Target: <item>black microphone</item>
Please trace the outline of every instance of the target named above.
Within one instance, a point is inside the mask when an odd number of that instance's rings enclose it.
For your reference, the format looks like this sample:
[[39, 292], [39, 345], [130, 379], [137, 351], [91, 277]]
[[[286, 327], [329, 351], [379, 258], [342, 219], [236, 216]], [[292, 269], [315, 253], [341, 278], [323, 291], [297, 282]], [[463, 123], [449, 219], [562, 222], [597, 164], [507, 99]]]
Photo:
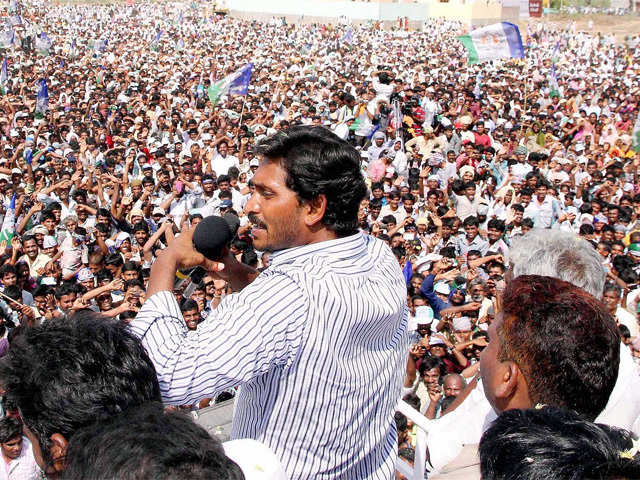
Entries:
[[220, 260], [224, 249], [230, 242], [233, 238], [233, 234], [227, 221], [223, 218], [219, 216], [208, 216], [201, 221], [196, 227], [193, 237], [193, 243], [195, 250], [204, 255], [207, 259], [215, 261]]

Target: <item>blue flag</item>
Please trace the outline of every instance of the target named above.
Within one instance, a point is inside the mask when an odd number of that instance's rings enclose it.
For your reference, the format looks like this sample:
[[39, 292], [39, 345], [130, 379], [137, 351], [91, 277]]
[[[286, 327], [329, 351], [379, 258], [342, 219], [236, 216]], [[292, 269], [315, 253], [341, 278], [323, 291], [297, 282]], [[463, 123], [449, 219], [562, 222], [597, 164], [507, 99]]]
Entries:
[[76, 39], [74, 38], [70, 46], [69, 55], [71, 58], [75, 58], [76, 54]]
[[183, 20], [183, 12], [181, 11], [180, 10], [177, 22], [178, 24], [182, 24]]
[[159, 31], [154, 38], [151, 44], [151, 48], [154, 50], [157, 50], [158, 48], [159, 41], [162, 35], [163, 31]]
[[49, 97], [48, 88], [47, 84], [46, 79], [43, 78], [40, 82], [39, 89], [37, 95], [36, 110], [36, 114], [38, 114], [42, 117], [46, 112], [48, 108], [48, 103]]
[[349, 44], [350, 46], [353, 42], [353, 29], [351, 28], [349, 28], [346, 32], [342, 40], [343, 42]]
[[33, 158], [33, 150], [30, 148], [26, 148], [24, 154], [25, 160], [27, 164], [32, 164]]
[[107, 44], [107, 40], [97, 39], [93, 41], [93, 50], [97, 52], [104, 52], [105, 49]]
[[0, 47], [5, 48], [9, 48], [13, 45], [15, 36], [15, 33], [13, 29], [5, 31], [1, 34], [0, 35]]
[[177, 43], [177, 49], [179, 50], [183, 50], [185, 46], [184, 40], [181, 38], [180, 38]]
[[40, 36], [36, 38], [35, 47], [38, 53], [44, 55], [48, 55], [50, 49], [52, 45], [52, 43], [50, 39], [45, 32], [41, 32]]
[[10, 17], [10, 21], [11, 25], [16, 26], [21, 25], [23, 24], [22, 19], [20, 15], [14, 15]]
[[558, 59], [557, 57], [559, 49], [560, 42], [559, 40], [556, 44], [552, 53], [551, 62], [552, 63], [549, 82], [550, 92], [550, 96], [555, 97], [560, 97], [560, 92], [556, 68], [556, 64]]
[[237, 71], [212, 85], [208, 89], [208, 95], [210, 100], [213, 105], [217, 104], [223, 95], [247, 95], [253, 68], [253, 63], [248, 63]]
[[3, 96], [7, 93], [8, 73], [8, 61], [6, 57], [5, 59], [0, 70], [0, 90]]
[[10, 242], [15, 235], [15, 215], [16, 193], [14, 193], [5, 214], [0, 231], [0, 241]]
[[403, 275], [405, 279], [406, 285], [409, 286], [413, 273], [412, 269], [412, 265], [411, 261], [407, 261], [404, 267], [403, 268]]

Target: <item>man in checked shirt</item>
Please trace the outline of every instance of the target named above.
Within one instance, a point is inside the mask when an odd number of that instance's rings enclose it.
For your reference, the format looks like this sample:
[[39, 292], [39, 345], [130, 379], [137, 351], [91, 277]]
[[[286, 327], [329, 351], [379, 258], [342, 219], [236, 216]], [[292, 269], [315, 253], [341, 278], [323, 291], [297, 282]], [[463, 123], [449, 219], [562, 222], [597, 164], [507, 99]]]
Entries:
[[[253, 438], [267, 444], [281, 460], [290, 479], [393, 479], [396, 456], [396, 432], [393, 416], [400, 393], [408, 346], [406, 288], [400, 267], [387, 245], [358, 231], [358, 207], [367, 192], [356, 149], [321, 127], [294, 127], [269, 137], [258, 147], [263, 160], [254, 177], [255, 191], [244, 209], [251, 222], [255, 249], [274, 252], [269, 268], [259, 274], [228, 254], [221, 265], [206, 259], [192, 248], [193, 231], [183, 232], [159, 257], [153, 266], [145, 304], [130, 327], [141, 338], [156, 368], [164, 401], [170, 404], [191, 404], [233, 386], [240, 386], [234, 413], [232, 438]], [[172, 292], [175, 269], [200, 265], [229, 282], [237, 293], [227, 296], [196, 330], [188, 332]]]

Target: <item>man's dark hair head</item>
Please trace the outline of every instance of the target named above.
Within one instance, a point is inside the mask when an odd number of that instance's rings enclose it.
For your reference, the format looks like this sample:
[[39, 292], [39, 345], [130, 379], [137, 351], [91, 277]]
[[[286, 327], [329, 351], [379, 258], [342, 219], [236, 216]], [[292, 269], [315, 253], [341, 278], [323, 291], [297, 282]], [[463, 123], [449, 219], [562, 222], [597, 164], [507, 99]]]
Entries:
[[191, 299], [186, 299], [180, 304], [180, 308], [181, 312], [185, 312], [193, 310], [199, 310], [198, 305], [198, 304], [195, 300]]
[[76, 293], [77, 293], [76, 284], [69, 282], [62, 282], [56, 289], [55, 294], [55, 298], [59, 300], [64, 296], [70, 295]]
[[240, 468], [226, 456], [220, 441], [212, 437], [205, 429], [194, 423], [190, 416], [180, 412], [163, 412], [162, 405], [151, 404], [138, 408], [131, 409], [104, 422], [98, 422], [78, 432], [71, 440], [68, 452], [68, 465], [62, 476], [63, 480], [107, 479], [130, 480], [243, 480], [244, 476]]
[[525, 479], [530, 480], [569, 479], [620, 479], [640, 478], [640, 463], [637, 456], [626, 459], [621, 453], [632, 448], [633, 440], [629, 433], [609, 426], [586, 421], [574, 412], [554, 407], [545, 407], [541, 409], [518, 410], [514, 409], [502, 413], [482, 436], [479, 447], [481, 478], [487, 480]]
[[111, 265], [117, 267], [121, 267], [124, 263], [124, 261], [121, 255], [117, 252], [112, 252], [106, 257], [105, 261], [105, 265]]
[[494, 218], [493, 218], [487, 223], [487, 228], [493, 228], [502, 232], [506, 230], [505, 222], [502, 220]]
[[524, 218], [521, 223], [521, 225], [527, 227], [532, 228], [534, 227], [534, 223], [533, 219], [529, 218]]
[[420, 365], [418, 369], [420, 376], [424, 376], [425, 373], [434, 368], [438, 368], [440, 372], [440, 376], [444, 375], [446, 370], [443, 362], [439, 358], [429, 355], [423, 358], [423, 360]]
[[463, 223], [463, 227], [472, 226], [479, 227], [480, 223], [477, 217], [473, 216], [470, 216], [465, 219]]
[[536, 275], [521, 275], [508, 284], [503, 299], [503, 323], [496, 329], [499, 337], [498, 357], [500, 361], [514, 361], [525, 377], [531, 403], [569, 408], [578, 412], [585, 418], [592, 421], [604, 410], [617, 379], [620, 353], [620, 341], [615, 321], [598, 299], [574, 285], [556, 278]]
[[86, 309], [66, 319], [48, 321], [43, 325], [26, 329], [11, 345], [9, 353], [0, 360], [0, 383], [7, 391], [7, 395], [19, 408], [23, 421], [39, 442], [44, 461], [50, 462], [51, 436], [56, 433], [69, 440], [77, 430], [96, 422], [101, 422], [129, 408], [139, 406], [150, 401], [160, 401], [160, 391], [154, 367], [141, 343], [128, 329], [126, 325], [103, 317]]
[[99, 271], [96, 275], [96, 279], [98, 283], [102, 282], [106, 280], [111, 282], [114, 278], [113, 274], [108, 270], [104, 269]]
[[296, 126], [280, 132], [266, 139], [258, 145], [258, 152], [269, 160], [277, 161], [286, 173], [286, 186], [296, 193], [299, 202], [312, 201], [324, 194], [327, 204], [322, 223], [339, 237], [350, 235], [357, 232], [358, 224], [358, 213], [360, 202], [366, 195], [367, 188], [360, 169], [360, 156], [353, 147], [329, 131], [321, 127]]
[[14, 439], [22, 436], [23, 430], [23, 425], [19, 418], [12, 417], [5, 417], [0, 420], [0, 443], [3, 444], [8, 442]]
[[0, 278], [5, 275], [8, 274], [12, 274], [16, 275], [16, 270], [15, 266], [9, 263], [7, 263], [1, 266], [0, 267]]
[[133, 271], [138, 272], [138, 274], [141, 270], [141, 266], [135, 261], [126, 261], [128, 262], [124, 262], [122, 268], [122, 272]]
[[143, 231], [149, 233], [149, 228], [147, 223], [143, 221], [139, 221], [141, 222], [138, 222], [134, 225], [132, 230], [133, 232], [134, 233], [138, 231]]

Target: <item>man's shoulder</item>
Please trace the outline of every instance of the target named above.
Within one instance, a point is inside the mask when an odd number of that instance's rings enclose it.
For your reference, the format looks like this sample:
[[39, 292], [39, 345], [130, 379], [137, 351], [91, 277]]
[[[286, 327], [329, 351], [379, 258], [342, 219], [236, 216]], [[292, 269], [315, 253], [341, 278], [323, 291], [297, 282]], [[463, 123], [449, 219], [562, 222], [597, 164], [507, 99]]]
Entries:
[[430, 479], [446, 480], [453, 480], [458, 479], [463, 480], [469, 480], [480, 479], [480, 464], [478, 452], [478, 444], [465, 445], [459, 455], [451, 462], [441, 470], [441, 473], [429, 476]]

